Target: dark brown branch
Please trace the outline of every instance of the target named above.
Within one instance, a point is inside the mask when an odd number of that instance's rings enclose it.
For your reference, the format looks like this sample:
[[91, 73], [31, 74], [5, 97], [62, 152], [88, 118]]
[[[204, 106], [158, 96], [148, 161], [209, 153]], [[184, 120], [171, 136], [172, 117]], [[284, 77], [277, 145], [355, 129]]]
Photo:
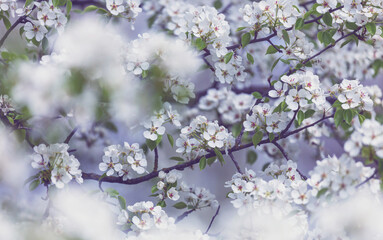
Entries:
[[71, 139], [79, 128], [77, 125], [70, 133], [65, 140], [64, 143], [68, 144]]
[[230, 152], [229, 155], [233, 162], [238, 172], [242, 174], [242, 172], [238, 163], [235, 159], [235, 158], [232, 152]]
[[178, 217], [177, 218], [175, 221], [175, 223], [177, 223], [184, 219], [186, 217], [191, 213], [195, 211], [197, 209], [193, 209], [189, 210], [183, 213], [183, 214]]
[[208, 227], [206, 231], [205, 232], [206, 235], [209, 231], [215, 219], [219, 213], [220, 209], [220, 207], [219, 205], [215, 214], [210, 222]]
[[154, 161], [154, 165], [153, 172], [157, 171], [158, 169], [158, 157], [159, 159], [158, 154], [158, 149], [156, 146], [154, 149], [155, 156]]

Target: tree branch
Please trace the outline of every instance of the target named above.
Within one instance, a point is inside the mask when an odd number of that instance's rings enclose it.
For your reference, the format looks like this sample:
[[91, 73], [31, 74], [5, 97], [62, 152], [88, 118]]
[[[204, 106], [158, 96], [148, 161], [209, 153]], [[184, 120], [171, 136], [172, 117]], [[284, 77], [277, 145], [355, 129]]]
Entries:
[[215, 219], [219, 213], [220, 209], [220, 205], [219, 205], [215, 214], [210, 222], [210, 223], [207, 229], [204, 234], [207, 234], [209, 231]]

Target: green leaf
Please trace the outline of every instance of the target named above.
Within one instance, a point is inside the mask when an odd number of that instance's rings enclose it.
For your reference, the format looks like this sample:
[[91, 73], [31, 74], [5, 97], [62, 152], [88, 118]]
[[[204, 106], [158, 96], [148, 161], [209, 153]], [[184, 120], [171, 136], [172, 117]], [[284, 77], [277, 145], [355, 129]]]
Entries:
[[376, 31], [376, 24], [372, 22], [370, 22], [365, 25], [365, 26], [367, 30], [371, 35], [375, 35]]
[[183, 158], [179, 157], [170, 157], [171, 160], [183, 162], [185, 160]]
[[154, 193], [158, 191], [157, 185], [153, 185], [151, 189], [151, 193]]
[[39, 177], [40, 173], [40, 172], [36, 174], [27, 178], [24, 182], [24, 186], [25, 185], [29, 182], [30, 182], [35, 179]]
[[242, 31], [243, 30], [247, 28], [248, 27], [240, 27], [236, 29], [236, 32]]
[[49, 47], [49, 43], [47, 38], [45, 36], [42, 40], [42, 47], [44, 51], [47, 51]]
[[83, 13], [94, 11], [95, 11], [99, 8], [98, 7], [94, 5], [90, 5], [86, 7], [83, 11]]
[[157, 206], [161, 206], [163, 208], [167, 207], [166, 206], [166, 202], [163, 200], [159, 202], [158, 201]]
[[273, 69], [274, 69], [281, 58], [282, 57], [279, 58], [274, 62], [272, 66], [271, 71], [272, 73]]
[[328, 12], [327, 12], [323, 15], [323, 19], [322, 17], [324, 23], [329, 26], [332, 26], [333, 19], [330, 13]]
[[319, 190], [316, 196], [318, 198], [325, 194], [328, 190], [328, 188], [322, 188], [324, 189]]
[[242, 123], [238, 123], [233, 125], [231, 130], [234, 137], [238, 137], [242, 129]]
[[153, 151], [156, 146], [157, 146], [156, 142], [148, 139], [146, 141], [146, 145], [148, 146], [151, 151]]
[[8, 116], [7, 117], [7, 118], [10, 124], [13, 125], [14, 125], [14, 119], [12, 117]]
[[216, 156], [214, 156], [207, 159], [207, 164], [210, 166], [215, 162], [216, 158]]
[[358, 29], [358, 26], [354, 23], [350, 22], [346, 22], [346, 27], [349, 29], [354, 30]]
[[262, 172], [263, 170], [264, 172], [271, 163], [269, 162], [270, 163], [265, 163], [262, 168]]
[[323, 32], [322, 36], [324, 45], [326, 46], [330, 44], [331, 42], [332, 44], [333, 39], [331, 35], [328, 31], [324, 31], [326, 32]]
[[37, 188], [40, 184], [40, 179], [37, 179], [33, 181], [29, 184], [29, 190], [32, 191]]
[[258, 92], [256, 91], [251, 94], [255, 97], [254, 98], [258, 99], [262, 99], [262, 95]]
[[305, 119], [312, 117], [315, 113], [315, 110], [311, 109], [310, 109], [306, 111], [304, 115], [305, 115]]
[[304, 115], [303, 111], [299, 110], [299, 111], [297, 115], [298, 126], [300, 126], [305, 118], [305, 113]]
[[215, 0], [217, 1], [214, 1], [213, 5], [216, 9], [220, 9], [222, 6], [222, 2], [219, 0]]
[[300, 18], [298, 18], [295, 24], [295, 29], [298, 30], [302, 29], [304, 25], [304, 19]]
[[5, 26], [7, 30], [11, 27], [11, 24], [8, 18], [4, 16], [3, 17], [3, 21]]
[[26, 0], [24, 7], [26, 7], [30, 5], [34, 0]]
[[263, 135], [264, 134], [260, 131], [258, 131], [253, 135], [252, 140], [253, 144], [255, 148], [256, 148], [258, 144], [262, 141]]
[[317, 34], [317, 38], [322, 44], [323, 42], [323, 32], [318, 32]]
[[174, 147], [174, 140], [172, 136], [173, 135], [167, 134], [167, 137], [169, 142], [172, 147]]
[[218, 148], [214, 148], [214, 151], [218, 159], [222, 166], [225, 162], [222, 154], [221, 152], [220, 152]]
[[148, 26], [150, 29], [153, 25], [158, 15], [156, 14], [152, 15], [148, 20]]
[[248, 53], [247, 52], [247, 57], [248, 61], [252, 64], [254, 64], [254, 59], [252, 55]]
[[53, 6], [56, 7], [59, 5], [59, 0], [52, 0]]
[[290, 44], [290, 41], [289, 36], [286, 30], [282, 30], [282, 34], [284, 35], [282, 35], [284, 40], [287, 44]]
[[340, 108], [342, 104], [339, 100], [336, 100], [332, 105], [333, 108]]
[[338, 108], [335, 113], [334, 116], [334, 122], [336, 127], [338, 127], [342, 121], [343, 119], [343, 109], [339, 108]]
[[119, 192], [116, 190], [112, 188], [108, 188], [104, 191], [107, 193], [112, 197], [116, 197], [119, 196]]
[[250, 43], [251, 38], [251, 34], [248, 32], [244, 34], [243, 34], [241, 39], [241, 43], [242, 47], [244, 47]]
[[72, 8], [72, 4], [71, 0], [67, 0], [66, 7], [66, 14], [69, 15]]
[[183, 209], [187, 207], [187, 204], [183, 202], [179, 202], [173, 205], [173, 207], [175, 207], [177, 209]]
[[340, 48], [342, 48], [349, 43], [353, 41], [353, 39], [351, 38], [349, 38], [341, 44]]
[[251, 150], [247, 152], [247, 158], [246, 162], [251, 165], [255, 163], [257, 159], [257, 153], [254, 151]]
[[275, 138], [275, 137], [274, 133], [269, 133], [269, 141], [272, 142]]
[[303, 18], [306, 19], [315, 12], [311, 9], [312, 10], [310, 10], [305, 13]]
[[266, 53], [266, 55], [270, 54], [274, 54], [278, 52], [278, 51], [274, 46], [270, 45], [267, 50]]
[[346, 122], [346, 123], [350, 124], [353, 118], [352, 110], [350, 109], [346, 109], [348, 110], [343, 111], [343, 115], [344, 119]]
[[19, 142], [23, 142], [25, 139], [26, 135], [26, 131], [23, 129], [17, 129], [13, 131], [16, 136], [16, 137]]
[[207, 161], [206, 157], [202, 157], [199, 162], [199, 166], [200, 170], [201, 170], [205, 169], [207, 162]]
[[126, 201], [124, 197], [120, 196], [118, 196], [118, 199], [121, 209], [126, 209]]
[[206, 44], [204, 40], [200, 38], [197, 38], [195, 41], [195, 45], [199, 51], [200, 51], [206, 48]]
[[224, 56], [224, 60], [226, 64], [229, 63], [234, 53], [232, 51], [228, 53]]
[[358, 114], [358, 116], [360, 124], [362, 124], [366, 118], [364, 115], [360, 114]]

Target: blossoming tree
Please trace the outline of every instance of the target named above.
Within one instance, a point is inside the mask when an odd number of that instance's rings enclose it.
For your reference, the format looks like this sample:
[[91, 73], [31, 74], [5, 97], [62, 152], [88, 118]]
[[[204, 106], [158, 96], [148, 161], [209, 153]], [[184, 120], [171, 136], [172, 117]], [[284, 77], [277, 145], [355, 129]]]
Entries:
[[[13, 0], [2, 0], [0, 4], [3, 32], [0, 40], [1, 54], [0, 101], [1, 137], [0, 184], [1, 200], [0, 223], [8, 229], [0, 231], [0, 239], [294, 239], [382, 239], [383, 126], [382, 77], [379, 73], [383, 65], [383, 0], [264, 0], [260, 1], [216, 0], [105, 0], [28, 0], [24, 3]], [[191, 175], [223, 188], [208, 188]]]

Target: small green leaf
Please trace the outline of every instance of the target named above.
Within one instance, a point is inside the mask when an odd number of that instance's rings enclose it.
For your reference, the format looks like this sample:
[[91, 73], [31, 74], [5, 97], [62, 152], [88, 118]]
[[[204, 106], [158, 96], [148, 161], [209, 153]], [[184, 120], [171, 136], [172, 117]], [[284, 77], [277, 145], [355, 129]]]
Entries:
[[253, 144], [255, 148], [256, 148], [258, 144], [262, 141], [263, 135], [264, 134], [260, 131], [258, 131], [253, 135], [252, 140]]
[[319, 190], [316, 196], [318, 198], [325, 194], [328, 190], [328, 188], [322, 188], [324, 189]]
[[244, 47], [250, 43], [251, 38], [251, 34], [248, 32], [244, 34], [243, 34], [241, 39], [241, 43], [242, 47]]
[[247, 28], [248, 27], [240, 27], [236, 29], [236, 32], [242, 31], [243, 30]]
[[350, 109], [346, 109], [348, 110], [343, 111], [343, 117], [346, 122], [346, 123], [350, 124], [353, 118], [352, 110]]
[[206, 44], [204, 40], [200, 38], [197, 38], [195, 41], [195, 45], [199, 51], [200, 51], [206, 48]]
[[346, 22], [346, 27], [349, 29], [354, 30], [358, 29], [358, 26], [354, 23], [350, 22]]
[[263, 170], [264, 172], [271, 163], [269, 162], [270, 163], [265, 163], [262, 168], [262, 172]]
[[254, 64], [254, 59], [252, 55], [248, 53], [247, 52], [247, 57], [248, 61], [252, 64]]
[[255, 97], [254, 98], [258, 99], [262, 99], [262, 95], [258, 92], [254, 92], [251, 94]]
[[218, 159], [222, 166], [225, 162], [222, 154], [221, 152], [220, 152], [218, 148], [214, 148], [214, 151]]
[[153, 185], [151, 189], [151, 193], [154, 193], [158, 191], [157, 185]]
[[322, 36], [324, 45], [326, 46], [330, 44], [331, 42], [332, 44], [333, 39], [331, 35], [328, 31], [324, 31], [326, 32], [323, 32]]
[[270, 54], [274, 54], [278, 52], [278, 51], [274, 46], [270, 45], [267, 50], [266, 53], [266, 55]]
[[210, 167], [216, 160], [216, 156], [212, 157], [211, 157], [207, 159], [207, 163]]
[[333, 19], [330, 13], [328, 12], [327, 12], [323, 15], [323, 19], [322, 17], [324, 23], [329, 26], [332, 26]]
[[7, 30], [11, 27], [11, 24], [8, 18], [4, 16], [3, 17], [3, 21], [5, 26]]
[[358, 116], [360, 124], [362, 124], [366, 118], [364, 115], [360, 114], [358, 114]]
[[376, 24], [372, 22], [370, 22], [365, 25], [365, 26], [367, 30], [371, 35], [375, 35], [376, 31]]
[[83, 11], [83, 13], [94, 11], [95, 11], [99, 8], [98, 7], [94, 5], [90, 5], [86, 7]]
[[26, 7], [30, 5], [34, 0], [26, 0], [24, 7]]
[[71, 0], [67, 0], [66, 7], [66, 14], [69, 15], [72, 8], [72, 4]]
[[40, 179], [37, 179], [33, 181], [29, 184], [29, 190], [32, 191], [37, 188], [40, 184]]
[[315, 113], [315, 110], [311, 109], [310, 109], [306, 111], [304, 115], [305, 115], [305, 119], [312, 117]]
[[305, 113], [304, 115], [303, 111], [299, 110], [299, 111], [297, 115], [298, 126], [300, 126], [305, 118]]
[[126, 201], [124, 197], [120, 196], [118, 196], [118, 199], [121, 209], [126, 209]]
[[238, 137], [242, 129], [242, 123], [238, 123], [233, 125], [231, 130], [234, 137]]
[[173, 135], [167, 134], [167, 137], [169, 142], [172, 147], [174, 147], [174, 140], [172, 136]]
[[183, 158], [179, 157], [170, 157], [171, 160], [183, 162], [185, 160]]
[[10, 124], [13, 125], [14, 125], [14, 119], [12, 117], [8, 116], [7, 117], [7, 118]]
[[163, 208], [167, 207], [166, 206], [166, 202], [163, 200], [159, 202], [158, 201], [157, 206], [159, 206]]
[[250, 150], [250, 152], [249, 150], [247, 154], [247, 158], [246, 162], [251, 165], [255, 163], [257, 159], [257, 153], [254, 151]]
[[272, 66], [271, 71], [272, 73], [273, 69], [274, 69], [281, 58], [282, 57], [279, 58], [274, 62]]
[[214, 1], [213, 5], [216, 9], [220, 9], [222, 6], [222, 2], [219, 0], [215, 0], [217, 1]]
[[199, 162], [199, 166], [200, 170], [201, 170], [205, 169], [207, 162], [207, 161], [206, 157], [202, 157]]
[[275, 138], [275, 137], [274, 133], [269, 133], [269, 141], [272, 142]]
[[112, 188], [108, 188], [104, 191], [107, 193], [112, 197], [116, 197], [119, 196], [119, 192], [116, 190]]
[[229, 63], [234, 53], [232, 51], [228, 53], [224, 56], [224, 60], [226, 64]]
[[343, 111], [344, 113], [343, 109], [339, 108], [338, 108], [335, 113], [334, 118], [334, 122], [336, 127], [338, 127], [342, 121], [343, 119]]
[[304, 19], [300, 18], [298, 18], [295, 24], [295, 29], [298, 30], [302, 29], [304, 25]]
[[340, 48], [342, 48], [349, 43], [353, 41], [353, 39], [351, 38], [349, 38], [341, 44]]
[[289, 36], [286, 30], [282, 30], [283, 37], [284, 41], [288, 44], [290, 44], [290, 41]]
[[175, 207], [177, 209], [183, 209], [187, 207], [187, 204], [183, 202], [179, 202], [173, 205], [173, 207]]
[[323, 32], [318, 32], [317, 34], [317, 38], [322, 44], [323, 42]]

